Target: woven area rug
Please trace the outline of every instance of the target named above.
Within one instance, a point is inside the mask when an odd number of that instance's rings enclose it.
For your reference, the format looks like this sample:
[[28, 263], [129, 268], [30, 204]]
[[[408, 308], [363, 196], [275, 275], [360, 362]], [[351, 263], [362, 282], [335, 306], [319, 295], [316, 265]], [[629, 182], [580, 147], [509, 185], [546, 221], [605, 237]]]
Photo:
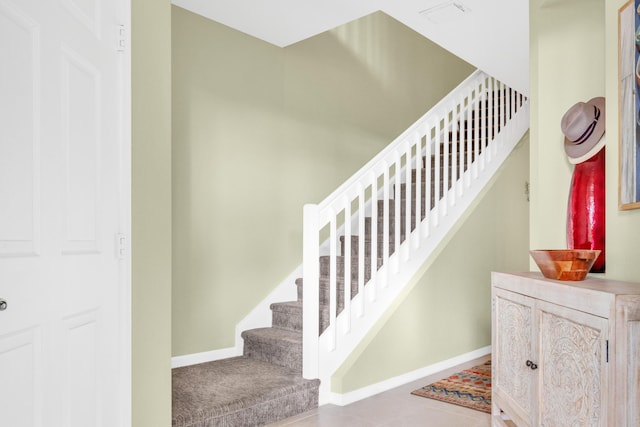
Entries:
[[474, 367], [452, 375], [447, 378], [428, 385], [412, 392], [411, 394], [454, 404], [488, 413], [491, 413], [491, 362], [489, 359], [485, 364]]

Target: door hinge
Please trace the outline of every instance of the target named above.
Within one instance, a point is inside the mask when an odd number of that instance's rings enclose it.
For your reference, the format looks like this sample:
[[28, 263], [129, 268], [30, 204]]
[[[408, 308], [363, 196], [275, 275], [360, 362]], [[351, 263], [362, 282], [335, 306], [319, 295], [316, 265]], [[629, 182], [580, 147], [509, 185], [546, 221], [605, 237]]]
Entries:
[[119, 52], [123, 52], [125, 51], [126, 43], [126, 32], [125, 27], [123, 24], [119, 24], [116, 28], [116, 51]]
[[605, 345], [606, 343], [606, 363], [609, 363], [609, 340], [606, 340]]
[[119, 233], [115, 235], [116, 242], [115, 243], [116, 254], [116, 258], [120, 260], [125, 259], [128, 253], [128, 238], [123, 234]]

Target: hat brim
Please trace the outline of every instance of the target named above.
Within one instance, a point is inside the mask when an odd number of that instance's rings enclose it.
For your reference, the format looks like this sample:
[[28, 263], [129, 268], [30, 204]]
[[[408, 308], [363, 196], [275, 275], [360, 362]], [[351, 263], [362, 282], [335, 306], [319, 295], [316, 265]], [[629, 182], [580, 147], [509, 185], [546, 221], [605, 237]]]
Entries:
[[570, 164], [577, 164], [582, 163], [590, 159], [600, 152], [604, 148], [606, 144], [606, 133], [600, 139], [594, 146], [591, 150], [582, 156], [573, 158], [568, 156], [568, 160]]
[[[601, 112], [601, 119], [597, 121], [593, 132], [591, 136], [581, 144], [575, 144], [565, 137], [564, 144], [564, 148], [567, 155], [570, 159], [581, 159], [580, 162], [585, 160], [596, 154], [601, 147], [594, 151], [593, 150], [596, 146], [604, 134], [605, 130], [605, 97], [597, 97], [586, 102], [586, 104], [595, 105]], [[591, 152], [591, 156], [586, 156]]]

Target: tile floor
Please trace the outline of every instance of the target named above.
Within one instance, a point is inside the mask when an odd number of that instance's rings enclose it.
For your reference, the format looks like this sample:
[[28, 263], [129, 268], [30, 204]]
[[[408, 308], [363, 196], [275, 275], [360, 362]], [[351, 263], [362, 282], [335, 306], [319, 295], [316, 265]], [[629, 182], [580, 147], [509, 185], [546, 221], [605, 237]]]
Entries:
[[410, 394], [414, 390], [455, 373], [485, 362], [490, 356], [486, 356], [463, 364], [431, 376], [423, 378], [346, 406], [324, 405], [314, 410], [271, 424], [270, 427], [292, 427], [296, 426], [311, 427], [411, 427], [417, 426], [426, 427], [489, 427], [491, 423], [489, 414], [474, 410]]

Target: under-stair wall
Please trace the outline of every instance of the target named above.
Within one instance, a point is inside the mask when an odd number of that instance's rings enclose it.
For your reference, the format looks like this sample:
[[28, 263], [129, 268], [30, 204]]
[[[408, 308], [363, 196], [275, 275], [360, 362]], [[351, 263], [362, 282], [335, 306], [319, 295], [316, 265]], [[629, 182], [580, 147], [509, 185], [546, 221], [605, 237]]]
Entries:
[[331, 376], [393, 302], [480, 192], [528, 129], [528, 99], [481, 72], [477, 71], [319, 205], [305, 205], [305, 233], [302, 289], [304, 305], [304, 352], [303, 373], [306, 378], [321, 378], [321, 401], [329, 393]]

